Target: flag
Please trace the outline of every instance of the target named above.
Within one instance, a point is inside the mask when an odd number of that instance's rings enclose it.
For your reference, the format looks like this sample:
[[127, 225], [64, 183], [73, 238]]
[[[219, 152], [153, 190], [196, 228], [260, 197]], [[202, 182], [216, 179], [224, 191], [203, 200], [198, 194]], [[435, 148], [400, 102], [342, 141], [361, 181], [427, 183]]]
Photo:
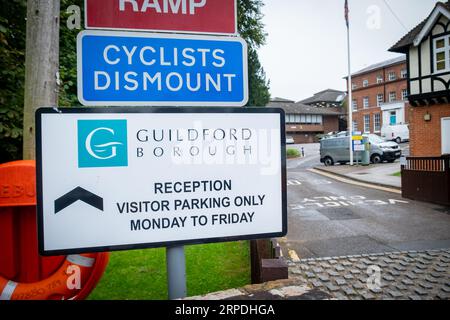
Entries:
[[348, 4], [348, 0], [345, 0], [345, 17], [347, 28], [349, 27], [349, 13]]

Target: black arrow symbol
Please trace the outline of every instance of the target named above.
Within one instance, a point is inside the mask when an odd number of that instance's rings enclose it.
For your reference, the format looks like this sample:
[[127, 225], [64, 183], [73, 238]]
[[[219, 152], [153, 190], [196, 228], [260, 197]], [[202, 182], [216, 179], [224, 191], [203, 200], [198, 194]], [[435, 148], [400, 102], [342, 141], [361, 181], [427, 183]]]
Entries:
[[100, 197], [80, 187], [78, 187], [62, 196], [55, 201], [55, 214], [66, 208], [74, 203], [79, 200], [84, 202], [91, 206], [103, 211], [103, 198]]

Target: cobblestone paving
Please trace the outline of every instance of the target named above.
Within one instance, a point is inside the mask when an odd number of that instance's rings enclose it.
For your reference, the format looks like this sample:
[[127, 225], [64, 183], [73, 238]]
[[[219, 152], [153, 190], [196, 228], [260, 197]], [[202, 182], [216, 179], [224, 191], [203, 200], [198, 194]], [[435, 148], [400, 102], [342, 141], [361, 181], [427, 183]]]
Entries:
[[336, 299], [346, 300], [351, 299], [409, 299], [413, 300], [436, 299], [450, 299], [450, 249], [418, 252], [414, 251], [359, 255], [325, 258], [306, 259], [295, 262], [289, 261], [289, 277], [299, 279], [306, 286], [323, 291]]

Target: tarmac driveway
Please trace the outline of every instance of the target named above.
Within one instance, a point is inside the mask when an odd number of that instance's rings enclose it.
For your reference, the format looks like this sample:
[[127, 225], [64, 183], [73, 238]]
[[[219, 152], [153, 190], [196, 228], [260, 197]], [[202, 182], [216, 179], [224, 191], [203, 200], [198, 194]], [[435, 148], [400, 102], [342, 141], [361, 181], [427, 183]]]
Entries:
[[442, 206], [403, 199], [399, 194], [366, 188], [345, 183], [313, 173], [307, 170], [319, 164], [317, 153], [307, 154], [307, 158], [298, 160], [288, 160], [288, 236], [279, 240], [284, 254], [294, 260], [307, 258], [376, 253], [409, 250], [424, 250], [446, 248], [450, 248], [450, 209]]

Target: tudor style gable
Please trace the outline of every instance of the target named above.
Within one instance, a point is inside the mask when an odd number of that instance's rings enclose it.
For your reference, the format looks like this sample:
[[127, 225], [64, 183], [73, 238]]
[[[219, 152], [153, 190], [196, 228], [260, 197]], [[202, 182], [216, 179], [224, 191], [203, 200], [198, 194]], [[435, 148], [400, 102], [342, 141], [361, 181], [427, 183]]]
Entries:
[[409, 102], [414, 106], [447, 103], [450, 101], [450, 1], [446, 3], [439, 2], [429, 16], [420, 24], [406, 35], [395, 45], [389, 51], [404, 53], [407, 55]]

